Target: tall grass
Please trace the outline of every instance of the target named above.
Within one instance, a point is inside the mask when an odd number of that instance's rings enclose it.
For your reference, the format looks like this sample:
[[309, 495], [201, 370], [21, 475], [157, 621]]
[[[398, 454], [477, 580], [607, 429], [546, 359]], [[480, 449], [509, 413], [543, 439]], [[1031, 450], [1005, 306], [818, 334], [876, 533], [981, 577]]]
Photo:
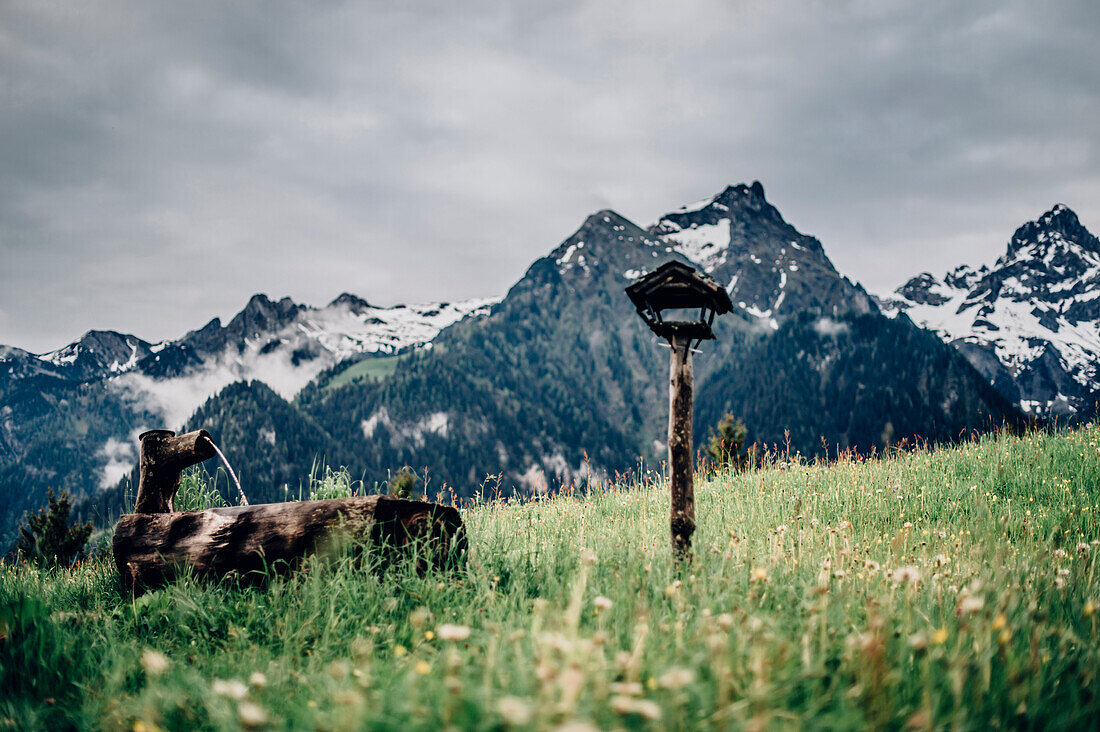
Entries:
[[617, 728], [678, 729], [1088, 727], [1100, 720], [1100, 644], [1097, 633], [1100, 484], [1100, 429], [1082, 430], [987, 437], [954, 449], [913, 451], [866, 461], [845, 458], [827, 465], [790, 460], [758, 471], [717, 476], [697, 486], [698, 523], [693, 564], [679, 572], [670, 562], [666, 488], [658, 475], [642, 475], [631, 484], [516, 505], [489, 503], [463, 511], [470, 535], [469, 568], [461, 576], [419, 575], [400, 568], [374, 574], [350, 558], [316, 563], [261, 590], [187, 580], [134, 601], [120, 598], [116, 571], [107, 556], [68, 570], [45, 571], [25, 566], [0, 567], [0, 728], [270, 729]]

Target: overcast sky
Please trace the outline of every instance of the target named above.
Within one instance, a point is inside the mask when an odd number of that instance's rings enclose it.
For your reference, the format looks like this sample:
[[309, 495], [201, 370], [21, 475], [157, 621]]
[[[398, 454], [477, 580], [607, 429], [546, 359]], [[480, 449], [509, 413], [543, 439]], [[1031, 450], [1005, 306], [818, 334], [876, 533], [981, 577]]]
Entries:
[[737, 182], [763, 181], [769, 200], [800, 230], [819, 237], [838, 268], [873, 291], [886, 292], [916, 272], [994, 260], [1017, 225], [1064, 201], [1097, 233], [1100, 226], [1100, 2], [841, 1], [623, 2], [268, 2], [7, 2], [0, 3], [0, 342], [40, 351], [58, 348], [91, 328], [115, 329], [153, 340], [179, 336], [215, 316], [230, 317], [255, 291], [321, 305], [346, 290], [379, 304], [502, 295], [534, 259], [548, 252], [594, 210], [611, 207], [641, 224]]

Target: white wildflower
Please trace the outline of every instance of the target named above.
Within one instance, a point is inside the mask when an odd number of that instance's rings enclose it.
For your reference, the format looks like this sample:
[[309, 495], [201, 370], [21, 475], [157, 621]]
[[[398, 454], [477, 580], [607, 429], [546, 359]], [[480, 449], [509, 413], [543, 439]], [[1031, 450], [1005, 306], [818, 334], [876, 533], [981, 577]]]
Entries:
[[920, 574], [919, 569], [915, 566], [903, 566], [893, 570], [891, 577], [896, 584], [907, 584], [909, 583], [916, 584], [920, 582]]
[[505, 696], [499, 700], [497, 707], [499, 714], [510, 724], [516, 726], [523, 726], [529, 724], [532, 717], [532, 710], [531, 705], [519, 698], [512, 696]]
[[147, 675], [154, 677], [161, 675], [166, 671], [169, 665], [169, 659], [158, 651], [151, 649], [145, 649], [142, 654], [140, 661]]
[[441, 640], [448, 641], [462, 641], [468, 639], [472, 630], [467, 626], [448, 624], [444, 624], [438, 627], [438, 636]]
[[268, 718], [267, 714], [263, 708], [256, 704], [246, 700], [238, 702], [238, 712], [242, 725], [250, 728], [263, 726], [268, 722]]
[[611, 708], [616, 712], [623, 715], [631, 714], [635, 714], [647, 719], [655, 721], [660, 719], [661, 715], [660, 707], [656, 703], [649, 700], [623, 696], [613, 696], [610, 701]]
[[975, 613], [981, 610], [984, 606], [984, 599], [978, 596], [968, 594], [961, 597], [958, 604], [958, 609], [961, 614], [966, 615]]
[[211, 688], [214, 693], [221, 696], [236, 700], [244, 699], [247, 694], [247, 688], [243, 683], [238, 680], [224, 680], [215, 678], [211, 684]]
[[695, 680], [695, 673], [692, 669], [681, 667], [675, 667], [662, 674], [658, 680], [659, 685], [663, 688], [670, 689], [677, 689], [685, 687]]
[[643, 692], [643, 688], [640, 682], [615, 682], [609, 685], [611, 690], [614, 694], [629, 696], [641, 696]]

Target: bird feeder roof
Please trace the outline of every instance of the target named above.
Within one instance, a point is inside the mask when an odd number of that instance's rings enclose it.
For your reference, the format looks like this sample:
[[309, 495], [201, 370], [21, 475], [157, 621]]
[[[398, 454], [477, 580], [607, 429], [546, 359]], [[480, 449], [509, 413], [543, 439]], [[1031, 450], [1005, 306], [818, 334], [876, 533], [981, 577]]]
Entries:
[[674, 308], [708, 308], [718, 315], [732, 312], [733, 306], [727, 291], [712, 279], [686, 264], [675, 260], [666, 263], [650, 273], [640, 278], [626, 288], [626, 292], [640, 314], [648, 308], [657, 311]]

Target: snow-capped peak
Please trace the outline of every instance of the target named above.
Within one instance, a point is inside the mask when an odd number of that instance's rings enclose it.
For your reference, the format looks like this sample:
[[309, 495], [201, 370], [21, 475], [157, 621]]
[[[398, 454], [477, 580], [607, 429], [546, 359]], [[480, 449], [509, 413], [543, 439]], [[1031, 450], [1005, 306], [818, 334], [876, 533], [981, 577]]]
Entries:
[[927, 273], [916, 276], [897, 289], [886, 310], [905, 311], [914, 321], [932, 329], [957, 346], [1003, 393], [1026, 409], [1038, 413], [1079, 411], [1100, 388], [1100, 242], [1080, 223], [1074, 211], [1060, 203], [1036, 219], [1018, 228], [993, 266], [974, 269], [963, 264], [939, 279]]
[[820, 242], [799, 232], [766, 199], [763, 186], [756, 180], [751, 185], [741, 184], [728, 186], [710, 199], [671, 212], [660, 218], [649, 230], [649, 236], [681, 255], [724, 284], [734, 303], [744, 315], [775, 329], [784, 315], [806, 309], [816, 310], [827, 316], [850, 310], [865, 312], [874, 307], [866, 293], [842, 278], [825, 255]]
[[218, 318], [177, 340], [150, 344], [136, 337], [109, 331], [90, 331], [78, 341], [41, 356], [25, 355], [33, 364], [15, 364], [15, 356], [26, 352], [5, 349], [7, 376], [16, 378], [43, 371], [80, 382], [100, 378], [148, 411], [160, 415], [164, 427], [178, 427], [203, 402], [229, 384], [241, 380], [262, 380], [286, 398], [291, 398], [322, 371], [349, 358], [371, 353], [391, 353], [430, 342], [441, 330], [464, 318], [485, 315], [500, 298], [481, 298], [457, 302], [373, 307], [361, 298], [345, 293], [326, 306], [312, 307], [295, 303], [288, 298], [274, 301], [264, 295], [256, 295], [224, 328]]
[[135, 336], [111, 331], [90, 330], [77, 341], [57, 350], [38, 356], [40, 361], [53, 367], [60, 374], [68, 378], [79, 381], [95, 378], [108, 374], [121, 373], [132, 368], [150, 352], [150, 344]]

